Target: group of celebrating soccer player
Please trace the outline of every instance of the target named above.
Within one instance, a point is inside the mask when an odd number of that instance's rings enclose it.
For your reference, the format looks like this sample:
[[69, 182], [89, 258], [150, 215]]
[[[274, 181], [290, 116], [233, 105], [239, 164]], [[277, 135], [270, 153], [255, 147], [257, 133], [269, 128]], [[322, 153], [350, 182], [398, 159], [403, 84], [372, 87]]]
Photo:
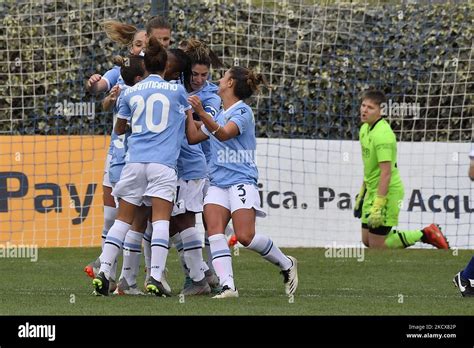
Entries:
[[[283, 276], [287, 296], [294, 294], [298, 285], [297, 260], [283, 253], [268, 237], [255, 232], [256, 216], [264, 217], [257, 188], [258, 172], [254, 157], [256, 148], [255, 122], [253, 110], [244, 102], [266, 84], [263, 76], [247, 68], [235, 66], [227, 70], [217, 86], [209, 81], [210, 69], [224, 67], [216, 55], [201, 40], [189, 39], [181, 42], [178, 48], [169, 48], [171, 41], [171, 26], [162, 17], [153, 17], [143, 30], [115, 21], [106, 21], [103, 26], [109, 38], [128, 47], [130, 55], [114, 57], [115, 67], [102, 75], [95, 74], [88, 80], [86, 88], [92, 93], [110, 92], [103, 102], [103, 109], [114, 111], [114, 126], [104, 172], [104, 223], [101, 255], [84, 269], [93, 279], [94, 292], [99, 295], [118, 294], [143, 295], [136, 283], [142, 247], [144, 251], [146, 272], [145, 291], [160, 296], [171, 296], [171, 289], [166, 278], [166, 262], [170, 246], [174, 245], [178, 251], [185, 279], [181, 295], [213, 295], [214, 299], [239, 297], [234, 281], [231, 255], [225, 232], [231, 219], [236, 238], [244, 247], [257, 252], [265, 259], [279, 267]], [[361, 97], [360, 115], [362, 124], [359, 136], [364, 167], [363, 183], [354, 208], [354, 216], [361, 219], [363, 245], [372, 248], [406, 248], [420, 241], [442, 249], [449, 249], [449, 244], [438, 225], [432, 224], [422, 229], [410, 230], [395, 230], [405, 190], [398, 171], [396, 138], [389, 124], [382, 116], [382, 108], [386, 100], [384, 93], [377, 90], [366, 90]], [[464, 297], [474, 295], [474, 257], [465, 271], [458, 274], [454, 280]], [[207, 259], [203, 260], [201, 232], [196, 228], [196, 214], [203, 212], [204, 237]], [[233, 161], [221, 155], [231, 152], [252, 154], [244, 161]], [[123, 265], [120, 278], [116, 283], [117, 257], [123, 249]]]
[[[114, 58], [115, 67], [102, 76], [95, 73], [89, 80], [86, 87], [91, 93], [110, 92], [103, 102], [104, 110], [114, 109], [114, 126], [104, 174], [104, 221], [102, 254], [84, 269], [93, 279], [94, 290], [97, 295], [120, 294], [142, 294], [136, 283], [143, 243], [146, 271], [145, 290], [158, 296], [171, 297], [171, 290], [166, 278], [166, 261], [171, 243], [178, 249], [186, 280], [181, 293], [188, 296], [214, 294], [213, 298], [226, 298], [239, 297], [234, 281], [231, 255], [225, 234], [226, 228], [231, 218], [236, 238], [245, 247], [260, 253], [262, 257], [278, 266], [283, 276], [286, 294], [293, 295], [298, 287], [297, 261], [294, 257], [285, 255], [269, 238], [255, 231], [255, 216], [264, 217], [257, 188], [258, 174], [254, 156], [247, 156], [245, 161], [234, 161], [219, 154], [231, 152], [254, 154], [256, 149], [255, 121], [252, 109], [244, 102], [264, 84], [263, 76], [243, 67], [234, 66], [227, 70], [217, 86], [208, 81], [211, 66], [219, 68], [223, 65], [205, 43], [195, 39], [184, 40], [178, 48], [170, 49], [171, 27], [163, 18], [154, 17], [147, 23], [145, 32], [133, 26], [113, 21], [104, 22], [104, 27], [108, 37], [129, 47], [129, 56]], [[203, 212], [208, 261], [203, 261], [201, 232], [196, 228], [195, 214]], [[123, 248], [123, 265], [120, 279], [116, 282], [117, 257]]]

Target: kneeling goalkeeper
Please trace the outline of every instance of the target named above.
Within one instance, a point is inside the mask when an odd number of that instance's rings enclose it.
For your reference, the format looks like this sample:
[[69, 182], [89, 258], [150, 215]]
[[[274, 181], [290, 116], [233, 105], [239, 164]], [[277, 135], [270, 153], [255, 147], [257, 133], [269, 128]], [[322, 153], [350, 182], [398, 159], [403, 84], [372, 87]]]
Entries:
[[432, 224], [420, 230], [392, 230], [392, 226], [398, 226], [398, 218], [404, 195], [404, 188], [397, 166], [397, 148], [396, 137], [389, 124], [382, 116], [382, 104], [387, 102], [383, 92], [375, 90], [367, 90], [362, 93], [360, 112], [362, 125], [359, 133], [364, 167], [364, 181], [360, 192], [356, 199], [354, 217], [361, 218], [362, 226], [362, 241], [367, 247], [384, 249], [385, 248], [395, 249], [406, 248], [420, 241], [430, 244], [440, 249], [449, 249], [449, 245], [445, 237], [437, 225]]

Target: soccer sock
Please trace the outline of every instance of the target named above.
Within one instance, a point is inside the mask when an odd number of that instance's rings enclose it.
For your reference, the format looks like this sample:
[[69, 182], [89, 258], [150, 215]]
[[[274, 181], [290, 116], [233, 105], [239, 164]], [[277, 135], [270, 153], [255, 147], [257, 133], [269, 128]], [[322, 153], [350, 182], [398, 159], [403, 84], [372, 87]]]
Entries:
[[161, 282], [162, 274], [166, 266], [166, 261], [168, 253], [169, 247], [169, 221], [165, 220], [159, 220], [152, 223], [153, 227], [153, 232], [151, 244], [152, 253], [151, 258], [151, 276], [156, 280]]
[[251, 242], [247, 247], [249, 249], [258, 252], [263, 258], [279, 267], [283, 270], [288, 270], [292, 265], [292, 261], [285, 255], [282, 252], [273, 242], [269, 237], [255, 233], [255, 235]]
[[140, 262], [141, 248], [141, 242], [143, 238], [143, 234], [135, 231], [129, 230], [126, 235], [123, 246], [123, 263], [121, 277], [126, 278], [125, 279], [130, 286], [135, 285], [138, 274], [139, 266]]
[[100, 256], [101, 264], [100, 272], [103, 272], [107, 279], [111, 279], [111, 269], [114, 264], [121, 249], [126, 235], [130, 227], [130, 225], [126, 223], [119, 220], [116, 220], [115, 222], [108, 232], [107, 236], [102, 253]]
[[143, 235], [143, 250], [147, 275], [148, 278], [150, 276], [151, 260], [151, 242], [153, 231], [153, 225], [148, 221], [147, 227], [145, 232]]
[[181, 239], [180, 233], [176, 233], [176, 234], [170, 237], [170, 239], [176, 248], [178, 252], [179, 259], [184, 273], [186, 277], [189, 277], [189, 268], [187, 267], [184, 255], [182, 237]]
[[110, 280], [116, 280], [116, 276], [118, 264], [118, 257], [119, 253], [118, 253], [113, 265], [110, 270]]
[[228, 237], [234, 234], [234, 232], [233, 228], [229, 225], [227, 225], [225, 229], [224, 235]]
[[204, 243], [207, 259], [207, 265], [212, 272], [215, 273], [215, 271], [212, 262], [212, 255], [210, 247], [210, 243], [208, 238], [208, 234], [206, 230], [205, 233]]
[[113, 207], [108, 206], [104, 206], [104, 223], [102, 233], [102, 249], [103, 249], [107, 234], [110, 229], [114, 223], [117, 215], [118, 209]]
[[204, 276], [205, 269], [203, 269], [202, 242], [199, 231], [195, 227], [191, 227], [186, 229], [179, 233], [181, 237], [183, 246], [183, 250], [184, 258], [185, 262], [189, 269], [189, 275], [192, 280], [196, 282], [202, 280]]
[[224, 234], [217, 234], [209, 237], [210, 246], [213, 260], [212, 262], [217, 275], [219, 278], [221, 287], [226, 285], [232, 289], [235, 289], [234, 281], [233, 277], [232, 260], [230, 251]]
[[470, 261], [466, 267], [461, 273], [461, 277], [465, 279], [470, 279], [474, 280], [474, 257], [472, 257]]
[[413, 245], [422, 238], [423, 234], [422, 230], [414, 230], [402, 231], [392, 230], [386, 237], [385, 241], [385, 245], [390, 249], [397, 249], [406, 248]]

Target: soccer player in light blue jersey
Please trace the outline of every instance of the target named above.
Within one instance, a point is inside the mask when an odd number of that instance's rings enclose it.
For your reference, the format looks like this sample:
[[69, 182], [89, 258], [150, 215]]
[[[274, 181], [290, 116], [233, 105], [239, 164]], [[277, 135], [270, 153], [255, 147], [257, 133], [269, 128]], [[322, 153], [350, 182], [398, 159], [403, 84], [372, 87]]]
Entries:
[[120, 104], [115, 130], [118, 135], [125, 133], [127, 121], [130, 121], [132, 132], [128, 139], [128, 148], [125, 165], [119, 181], [113, 191], [113, 195], [119, 199], [119, 210], [114, 224], [109, 231], [101, 257], [101, 268], [93, 283], [96, 293], [102, 295], [108, 295], [110, 269], [119, 252], [126, 235], [131, 226], [137, 208], [143, 203], [152, 206], [153, 233], [152, 237], [151, 276], [147, 285], [147, 291], [158, 296], [167, 296], [171, 295], [161, 282], [168, 252], [169, 236], [169, 222], [176, 191], [176, 167], [184, 129], [185, 116], [192, 117], [187, 99], [186, 92], [182, 86], [165, 81], [161, 76], [165, 70], [167, 58], [166, 49], [154, 38], [150, 38], [145, 53], [144, 61], [148, 77], [125, 91]]
[[[135, 26], [111, 20], [102, 22], [104, 29], [108, 37], [113, 41], [121, 44], [126, 47], [131, 55], [139, 55], [141, 51], [145, 48], [146, 42], [146, 31], [137, 29]], [[116, 65], [112, 69], [108, 70], [104, 75], [96, 74], [92, 75], [88, 80], [86, 84], [86, 90], [95, 95], [108, 91], [117, 84], [124, 83], [120, 75], [120, 66]]]
[[[135, 26], [122, 23], [115, 21], [105, 21], [103, 25], [105, 32], [110, 39], [127, 47], [132, 56], [138, 56], [145, 46], [146, 34], [145, 30], [138, 30]], [[86, 89], [93, 94], [97, 94], [110, 90], [111, 92], [109, 96], [104, 99], [103, 106], [107, 112], [112, 109], [124, 83], [120, 73], [122, 67], [114, 62], [114, 67], [108, 71], [102, 76], [98, 74], [91, 76], [86, 85]], [[104, 219], [103, 235], [105, 235], [115, 220], [116, 212], [115, 202], [111, 194], [112, 190], [112, 186], [108, 179], [108, 171], [110, 164], [112, 146], [111, 142], [105, 164], [103, 187]], [[89, 264], [84, 270], [90, 277], [95, 277], [93, 264]]]
[[[204, 295], [211, 292], [211, 288], [216, 289], [219, 285], [219, 281], [215, 274], [203, 260], [202, 253], [202, 238], [201, 233], [196, 227], [196, 214], [203, 211], [203, 190], [207, 176], [207, 163], [200, 144], [190, 145], [185, 138], [182, 143], [180, 154], [178, 160], [178, 178], [177, 195], [172, 213], [170, 237], [178, 251], [186, 278], [181, 294], [186, 296], [195, 295]], [[166, 70], [165, 79], [176, 80], [186, 88], [188, 92], [191, 91], [191, 59], [182, 49], [170, 49], [168, 53], [168, 65]]]
[[[120, 151], [124, 152], [122, 138], [112, 131], [110, 144], [106, 160], [103, 181], [104, 224], [102, 231], [102, 249], [108, 232], [115, 220], [117, 210], [115, 200], [111, 194], [114, 183], [117, 182], [124, 164]], [[115, 125], [116, 115], [118, 104], [118, 100], [121, 93], [128, 86], [132, 86], [143, 78], [145, 73], [143, 62], [143, 57], [137, 56], [131, 56], [124, 58], [120, 56], [116, 56], [113, 63], [120, 67], [121, 73], [124, 77], [124, 84], [115, 86], [109, 95], [103, 101], [103, 108], [107, 111], [114, 109], [114, 120], [113, 124]], [[94, 279], [100, 267], [100, 259], [98, 258], [93, 262], [89, 263], [84, 269], [87, 275]], [[116, 264], [111, 271], [111, 283], [110, 290], [115, 291], [115, 278]], [[124, 63], [127, 59], [127, 64]]]
[[[104, 110], [108, 111], [112, 109], [123, 85], [125, 84], [122, 78], [120, 65], [114, 63], [114, 67], [108, 71], [102, 76], [99, 74], [95, 74], [90, 77], [86, 84], [86, 90], [93, 94], [98, 94], [109, 91], [111, 93], [103, 100], [103, 106]], [[137, 56], [141, 53], [145, 46], [146, 40], [146, 32], [143, 30], [138, 30], [135, 26], [115, 21], [106, 21], [102, 24], [107, 35], [112, 41], [117, 42], [127, 47], [131, 56]], [[110, 166], [112, 141], [105, 163], [103, 187], [104, 221], [102, 233], [103, 241], [105, 236], [115, 220], [117, 212], [115, 201], [111, 194], [112, 190], [112, 186], [109, 180], [108, 170]], [[99, 265], [97, 260], [85, 266], [84, 271], [89, 276], [93, 278], [97, 275]], [[111, 284], [112, 289], [115, 285], [114, 280]]]
[[255, 162], [256, 141], [254, 116], [252, 110], [244, 101], [252, 95], [264, 81], [263, 76], [243, 67], [231, 67], [219, 82], [219, 94], [223, 102], [223, 109], [213, 118], [203, 110], [199, 97], [191, 96], [187, 99], [204, 124], [198, 128], [191, 115], [187, 116], [186, 129], [189, 143], [198, 143], [209, 138], [211, 142], [210, 186], [204, 201], [204, 213], [207, 224], [214, 267], [219, 278], [222, 291], [213, 298], [226, 298], [239, 297], [234, 282], [231, 254], [223, 232], [231, 218], [238, 241], [248, 249], [256, 251], [265, 259], [279, 267], [284, 277], [285, 290], [288, 296], [294, 294], [298, 286], [297, 261], [294, 257], [284, 255], [280, 249], [266, 236], [255, 232], [255, 222], [256, 216], [264, 217], [266, 215], [261, 208], [260, 197], [257, 189], [258, 171]]
[[[213, 117], [215, 117], [221, 108], [222, 101], [218, 94], [218, 86], [217, 86], [209, 81], [211, 64], [215, 68], [222, 68], [223, 64], [218, 58], [212, 50], [207, 47], [203, 42], [195, 39], [189, 39], [180, 43], [180, 47], [190, 56], [192, 63], [191, 70], [190, 91], [189, 95], [197, 95], [200, 99], [204, 110]], [[208, 164], [210, 160], [210, 141], [206, 140], [200, 143], [206, 157]], [[194, 119], [199, 120], [198, 116], [196, 114]]]
[[[180, 47], [189, 55], [192, 61], [190, 88], [190, 95], [197, 95], [200, 99], [204, 110], [214, 118], [221, 108], [222, 101], [218, 94], [218, 87], [209, 81], [210, 71], [211, 65], [215, 68], [220, 68], [224, 66], [217, 56], [207, 45], [200, 41], [195, 39], [189, 39], [180, 43]], [[203, 216], [203, 223], [205, 231], [204, 241], [207, 258], [207, 264], [211, 272], [215, 273], [212, 262], [212, 257], [205, 218]], [[203, 140], [200, 144], [205, 155], [208, 166], [211, 158], [210, 149], [210, 140]], [[204, 197], [209, 187], [209, 180], [207, 176], [203, 190]], [[225, 234], [233, 235], [233, 229], [228, 225], [225, 230]], [[193, 114], [195, 120], [199, 120], [199, 116]]]

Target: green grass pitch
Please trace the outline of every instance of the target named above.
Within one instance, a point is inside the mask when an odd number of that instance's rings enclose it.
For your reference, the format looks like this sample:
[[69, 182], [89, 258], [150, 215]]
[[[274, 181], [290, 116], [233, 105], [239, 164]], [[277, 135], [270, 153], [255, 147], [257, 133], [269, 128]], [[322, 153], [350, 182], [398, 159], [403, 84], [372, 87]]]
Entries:
[[[98, 255], [100, 248], [52, 248], [40, 249], [37, 263], [26, 259], [7, 258], [0, 260], [0, 315], [345, 315], [472, 315], [474, 311], [474, 298], [461, 298], [451, 279], [471, 259], [472, 251], [458, 251], [458, 255], [452, 251], [430, 250], [404, 250], [390, 251], [366, 250], [363, 263], [354, 258], [325, 258], [325, 249], [284, 249], [285, 252], [299, 259], [299, 288], [293, 300], [285, 295], [281, 276], [276, 267], [261, 259], [257, 254], [241, 249], [239, 255], [233, 257], [234, 274], [240, 297], [236, 299], [215, 300], [208, 297], [186, 297], [183, 303], [178, 295], [184, 280], [175, 250], [171, 249], [168, 259], [169, 281], [175, 296], [168, 298], [158, 298], [154, 296], [120, 296], [98, 297], [92, 295], [91, 279], [83, 273], [83, 267]], [[143, 284], [144, 273], [140, 272], [139, 285]]]

